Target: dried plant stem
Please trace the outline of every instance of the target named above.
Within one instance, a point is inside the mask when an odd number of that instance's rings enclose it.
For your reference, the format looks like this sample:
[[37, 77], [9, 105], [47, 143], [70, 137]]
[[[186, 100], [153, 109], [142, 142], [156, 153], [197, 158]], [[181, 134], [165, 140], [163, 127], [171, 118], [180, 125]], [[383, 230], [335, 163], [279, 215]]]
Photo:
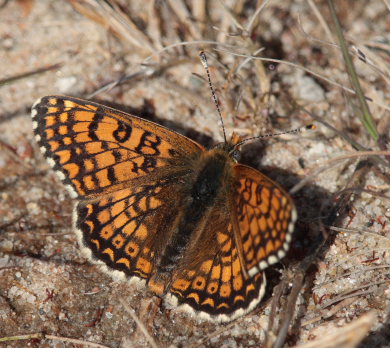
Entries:
[[119, 300], [126, 311], [132, 318], [136, 323], [139, 328], [144, 335], [146, 339], [153, 348], [158, 348], [158, 346], [154, 339], [153, 338], [149, 333], [145, 326], [139, 319], [134, 312], [133, 309], [130, 308], [124, 300], [120, 298]]
[[[259, 60], [281, 64], [287, 65], [304, 71], [320, 79], [325, 81], [346, 91], [352, 94], [356, 94], [354, 90], [336, 82], [322, 75], [304, 67], [294, 63], [282, 60], [263, 57], [259, 57], [253, 56], [246, 54], [238, 53], [222, 49], [214, 49], [214, 50], [228, 53], [234, 56], [242, 57], [247, 58], [251, 58], [255, 60]], [[390, 111], [390, 106], [373, 101], [369, 99], [369, 101], [378, 106], [389, 111]]]
[[338, 161], [346, 159], [355, 157], [370, 156], [380, 156], [378, 155], [388, 156], [390, 155], [390, 151], [359, 151], [361, 152], [352, 153], [344, 155], [339, 156], [321, 163], [320, 168], [312, 169], [306, 176], [306, 177], [297, 184], [290, 190], [290, 194], [294, 194], [304, 187], [308, 182], [321, 173], [326, 170], [331, 168]]
[[32, 334], [12, 336], [4, 337], [0, 338], [0, 342], [18, 341], [35, 339], [42, 340], [46, 339], [49, 340], [53, 340], [65, 342], [72, 343], [76, 345], [81, 345], [86, 347], [99, 348], [111, 348], [108, 346], [83, 340], [70, 338], [66, 337], [56, 336], [47, 334], [39, 333], [32, 333]]
[[360, 108], [355, 110], [359, 114], [362, 122], [368, 132], [375, 141], [378, 141], [379, 135], [376, 129], [376, 126], [369, 109], [364, 95], [361, 87], [360, 82], [355, 69], [350, 55], [348, 49], [344, 36], [342, 32], [341, 26], [337, 16], [335, 8], [332, 0], [327, 0], [333, 22], [335, 26], [336, 31], [339, 41], [341, 49], [345, 62], [348, 74], [351, 80], [351, 83], [354, 89], [358, 99]]

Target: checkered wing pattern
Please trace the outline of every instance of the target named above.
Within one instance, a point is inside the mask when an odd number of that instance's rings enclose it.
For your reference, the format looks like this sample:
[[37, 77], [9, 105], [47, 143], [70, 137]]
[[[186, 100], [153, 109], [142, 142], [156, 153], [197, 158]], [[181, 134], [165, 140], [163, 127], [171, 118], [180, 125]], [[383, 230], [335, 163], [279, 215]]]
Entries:
[[179, 212], [179, 204], [176, 180], [162, 179], [154, 183], [143, 184], [136, 187], [120, 190], [90, 202], [79, 201], [76, 210], [76, 227], [82, 234], [82, 242], [88, 247], [95, 259], [102, 261], [113, 270], [121, 271], [128, 276], [136, 276], [147, 280], [155, 269], [155, 260], [161, 252], [161, 247], [167, 243], [170, 236], [168, 232]]
[[153, 173], [160, 175], [165, 170], [173, 171], [179, 166], [184, 166], [186, 158], [198, 154], [205, 150], [200, 145], [185, 137], [156, 124], [139, 118], [92, 102], [70, 97], [49, 96], [41, 99], [33, 106], [32, 113], [34, 130], [38, 142], [45, 156], [66, 185], [73, 197], [84, 198], [116, 191], [143, 180], [153, 181]]
[[[262, 273], [258, 273], [252, 277], [246, 277], [239, 256], [239, 250], [234, 238], [233, 226], [228, 210], [229, 202], [221, 202], [217, 209], [213, 211], [205, 225], [205, 230], [201, 232], [201, 236], [188, 252], [185, 259], [178, 266], [178, 270], [174, 273], [172, 285], [170, 291], [180, 304], [186, 304], [197, 311], [208, 314], [213, 318], [219, 321], [231, 320], [249, 311], [260, 301], [264, 294], [266, 282]], [[196, 256], [202, 254], [202, 259]]]
[[249, 276], [253, 276], [265, 269], [270, 265], [275, 263], [285, 256], [288, 249], [296, 218], [296, 212], [291, 197], [277, 184], [267, 177], [252, 168], [239, 164], [234, 167], [235, 172], [236, 182], [235, 189], [233, 193], [234, 201], [235, 202], [232, 216], [237, 222], [237, 233], [240, 235], [236, 238], [241, 246], [242, 254], [245, 261], [247, 271]]

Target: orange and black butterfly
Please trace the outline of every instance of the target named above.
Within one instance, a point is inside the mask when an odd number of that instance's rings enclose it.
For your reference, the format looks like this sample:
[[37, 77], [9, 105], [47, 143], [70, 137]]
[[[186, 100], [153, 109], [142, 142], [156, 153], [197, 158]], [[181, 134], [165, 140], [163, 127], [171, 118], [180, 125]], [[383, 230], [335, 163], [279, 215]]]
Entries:
[[129, 278], [143, 279], [151, 290], [178, 305], [218, 321], [229, 321], [251, 310], [263, 297], [266, 283], [263, 270], [283, 257], [288, 249], [297, 214], [290, 196], [277, 184], [253, 168], [236, 163], [238, 149], [236, 140], [220, 144], [208, 150], [186, 137], [154, 123], [96, 103], [71, 97], [47, 96], [36, 102], [32, 109], [33, 125], [37, 141], [48, 161], [77, 201], [74, 217], [74, 223], [81, 245], [91, 258], [105, 267], [109, 272]]

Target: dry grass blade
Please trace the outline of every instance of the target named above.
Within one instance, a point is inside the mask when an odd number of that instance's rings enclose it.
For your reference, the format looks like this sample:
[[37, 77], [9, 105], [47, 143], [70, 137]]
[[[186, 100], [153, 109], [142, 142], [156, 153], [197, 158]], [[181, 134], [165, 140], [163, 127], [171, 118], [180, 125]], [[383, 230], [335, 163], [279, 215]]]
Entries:
[[390, 155], [390, 151], [363, 151], [339, 156], [324, 162], [316, 168], [311, 170], [305, 177], [305, 178], [295, 185], [290, 191], [291, 194], [295, 194], [297, 192], [305, 185], [313, 179], [318, 175], [324, 171], [329, 169], [339, 161], [354, 157], [371, 156], [377, 156], [381, 155], [386, 156]]
[[[259, 60], [269, 62], [288, 65], [293, 67], [304, 71], [311, 75], [316, 77], [342, 89], [352, 94], [356, 94], [354, 90], [336, 82], [324, 76], [304, 67], [294, 63], [282, 60], [263, 57], [252, 56], [248, 54], [244, 54], [226, 50], [224, 49], [215, 49], [216, 51], [225, 52], [234, 56], [242, 57], [247, 58], [251, 58], [255, 60]], [[390, 106], [380, 103], [371, 100], [366, 97], [367, 100], [380, 107], [389, 111], [390, 111]]]
[[283, 347], [287, 336], [288, 330], [290, 326], [293, 316], [295, 312], [295, 308], [297, 299], [303, 284], [306, 269], [295, 274], [292, 289], [287, 301], [284, 307], [281, 311], [282, 315], [283, 315], [282, 322], [278, 330], [278, 334], [272, 347], [275, 348], [279, 348]]
[[[351, 48], [349, 53], [365, 63], [380, 76], [384, 79], [388, 85], [390, 80], [388, 70], [385, 59], [382, 58], [377, 54], [371, 50], [367, 50], [371, 48], [378, 49], [389, 52], [390, 50], [390, 46], [386, 44], [368, 41], [361, 41], [357, 42], [352, 38], [349, 39], [354, 44]], [[317, 42], [322, 45], [328, 46], [334, 48], [334, 50], [337, 54], [339, 52], [340, 46], [332, 41], [327, 41], [320, 39], [314, 37], [308, 34], [304, 29], [302, 25], [302, 20], [300, 15], [298, 15], [299, 28], [303, 35], [309, 39], [310, 41]]]
[[224, 9], [227, 16], [223, 16], [229, 21], [225, 23], [227, 24], [231, 21], [234, 25], [237, 28], [241, 31], [244, 31], [244, 27], [241, 25], [239, 20], [237, 19], [235, 14], [241, 12], [238, 10], [237, 12], [237, 7], [240, 6], [240, 1], [236, 2], [235, 7], [234, 9], [230, 9], [224, 2], [223, 0], [219, 0], [220, 4], [221, 4], [223, 9]]
[[163, 48], [163, 38], [162, 31], [161, 29], [163, 20], [162, 20], [160, 11], [158, 6], [156, 6], [156, 1], [150, 1], [148, 5], [148, 16], [149, 20], [148, 25], [148, 30], [149, 35], [154, 43], [155, 49], [159, 50]]
[[361, 151], [367, 151], [368, 149], [356, 141], [345, 132], [338, 129], [334, 127], [329, 123], [325, 121], [322, 117], [317, 116], [316, 114], [311, 112], [305, 108], [301, 108], [302, 111], [308, 114], [311, 118], [320, 123], [348, 142], [354, 148]]
[[106, 92], [112, 89], [117, 86], [129, 81], [132, 80], [140, 79], [144, 77], [148, 77], [152, 75], [152, 74], [156, 71], [150, 68], [145, 68], [145, 69], [138, 71], [128, 75], [122, 77], [114, 81], [110, 82], [103, 86], [99, 88], [95, 91], [87, 96], [88, 99], [96, 96], [104, 92]]
[[379, 239], [380, 239], [386, 243], [390, 243], [390, 238], [388, 238], [377, 233], [372, 231], [362, 229], [350, 228], [342, 228], [334, 226], [329, 226], [329, 229], [337, 232], [352, 233], [364, 233], [369, 234]]
[[203, 33], [206, 29], [207, 15], [207, 9], [206, 0], [200, 0], [192, 2], [191, 7], [192, 5], [192, 12], [193, 16], [197, 22], [199, 28]]
[[181, 22], [181, 23], [187, 27], [191, 37], [194, 39], [198, 39], [202, 37], [199, 27], [191, 20], [192, 15], [188, 11], [186, 6], [183, 2], [182, 0], [168, 0], [167, 2], [169, 3], [170, 7], [174, 12]]
[[341, 308], [351, 304], [356, 301], [359, 296], [368, 295], [366, 294], [378, 292], [379, 289], [375, 288], [368, 290], [358, 292], [358, 290], [378, 285], [385, 285], [385, 287], [381, 290], [385, 290], [388, 280], [380, 280], [382, 281], [372, 282], [361, 285], [357, 287], [344, 292], [340, 294], [334, 298], [328, 301], [321, 305], [321, 309], [324, 309], [336, 303], [341, 302], [336, 306], [331, 308], [330, 312], [323, 318], [328, 318], [334, 315]]
[[389, 0], [383, 0], [385, 4], [386, 5], [388, 10], [390, 11], [390, 4]]
[[374, 311], [370, 311], [363, 315], [359, 318], [341, 328], [338, 329], [316, 340], [294, 347], [295, 348], [353, 348], [358, 347], [359, 343], [363, 340], [373, 326], [376, 319], [376, 315]]
[[182, 46], [189, 46], [193, 45], [203, 47], [209, 45], [214, 45], [218, 46], [231, 47], [230, 45], [222, 44], [216, 41], [206, 40], [199, 40], [195, 41], [187, 41], [179, 42], [166, 46], [162, 49], [155, 52], [151, 55], [145, 58], [142, 63], [143, 65], [147, 65], [152, 58], [160, 55], [169, 50]]
[[355, 69], [350, 55], [348, 49], [341, 27], [340, 23], [338, 19], [334, 5], [332, 0], [327, 0], [328, 4], [331, 14], [332, 19], [335, 26], [336, 31], [345, 62], [348, 74], [351, 80], [351, 83], [354, 89], [358, 99], [360, 108], [356, 108], [356, 112], [357, 112], [363, 124], [368, 132], [375, 141], [378, 141], [379, 135], [376, 129], [376, 126], [369, 109]]
[[334, 42], [333, 36], [326, 21], [323, 16], [321, 12], [316, 5], [313, 0], [307, 0], [307, 1], [313, 12], [317, 18], [325, 33], [328, 38], [329, 42], [332, 43]]
[[354, 40], [350, 40], [354, 43], [353, 52], [361, 61], [370, 66], [370, 68], [383, 78], [384, 81], [390, 86], [390, 80], [389, 67], [384, 57], [383, 59], [380, 55], [376, 54], [374, 50], [370, 49], [370, 42], [365, 42], [361, 43]]
[[0, 342], [20, 341], [22, 340], [43, 339], [43, 335], [40, 333], [35, 333], [31, 334], [23, 335], [10, 336], [0, 337]]
[[276, 337], [274, 330], [274, 325], [277, 325], [276, 321], [279, 304], [281, 298], [284, 290], [288, 285], [290, 281], [288, 278], [288, 272], [284, 272], [284, 277], [282, 277], [281, 281], [274, 289], [272, 296], [271, 309], [268, 321], [268, 325], [266, 333], [265, 344], [266, 347], [271, 347], [275, 341]]
[[64, 337], [57, 336], [51, 335], [45, 335], [46, 340], [47, 339], [60, 341], [65, 342], [72, 343], [76, 345], [79, 345], [87, 347], [96, 348], [111, 348], [108, 346], [104, 345], [87, 341], [83, 340], [75, 339]]
[[[312, 288], [312, 289], [314, 293], [317, 289], [318, 290], [326, 285], [337, 281], [341, 279], [344, 279], [353, 275], [361, 274], [362, 273], [373, 272], [379, 270], [389, 269], [390, 265], [380, 265], [378, 266], [374, 266], [368, 267], [358, 271], [355, 271], [344, 273], [338, 276], [332, 278], [321, 283], [316, 285]], [[333, 230], [338, 230], [338, 228], [331, 227], [330, 229]], [[390, 242], [390, 239], [385, 242]], [[345, 230], [341, 228], [340, 228], [340, 230]], [[307, 322], [305, 322], [305, 325], [307, 325]]]
[[80, 345], [84, 347], [99, 348], [110, 348], [109, 346], [103, 345], [96, 343], [83, 340], [70, 338], [66, 337], [57, 336], [46, 334], [48, 335], [41, 333], [33, 333], [33, 334], [13, 336], [3, 337], [0, 338], [0, 342], [18, 341], [29, 340], [51, 340], [60, 341], [66, 343], [70, 343], [76, 345]]
[[358, 300], [358, 296], [354, 295], [353, 297], [349, 297], [343, 300], [339, 299], [338, 304], [334, 306], [330, 309], [326, 311], [322, 309], [318, 310], [319, 314], [313, 318], [312, 318], [301, 323], [302, 328], [303, 327], [314, 324], [316, 322], [320, 321], [324, 319], [328, 319], [337, 314], [340, 310], [349, 306]]
[[269, 0], [266, 0], [262, 2], [261, 6], [258, 7], [255, 12], [249, 20], [245, 29], [246, 33], [249, 35], [250, 35], [255, 25], [258, 20], [258, 17], [262, 10], [266, 7], [269, 2]]
[[[311, 116], [313, 119], [322, 124], [332, 131], [337, 134], [349, 143], [354, 147], [354, 149], [361, 151], [367, 151], [368, 149], [369, 148], [365, 147], [360, 143], [356, 141], [345, 132], [337, 129], [331, 125], [327, 122], [323, 120], [323, 118], [318, 116], [315, 114], [304, 108], [301, 108], [304, 112]], [[389, 167], [389, 164], [383, 159], [375, 155], [371, 158], [378, 164], [380, 164]], [[382, 120], [384, 124], [385, 123], [384, 127], [387, 127], [387, 118], [383, 116]], [[389, 157], [386, 153], [384, 156]], [[381, 125], [381, 122], [378, 124]]]
[[0, 87], [5, 85], [10, 84], [23, 79], [36, 75], [41, 74], [48, 71], [53, 70], [59, 69], [62, 65], [62, 63], [56, 63], [58, 64], [49, 65], [51, 66], [41, 68], [28, 72], [16, 75], [8, 78], [2, 79], [0, 81]]
[[138, 28], [129, 17], [122, 12], [119, 7], [114, 4], [107, 1], [83, 0], [70, 0], [71, 3], [77, 11], [100, 24], [113, 30], [113, 32], [117, 34], [147, 54], [155, 51], [155, 49], [150, 42], [149, 38], [140, 30]]

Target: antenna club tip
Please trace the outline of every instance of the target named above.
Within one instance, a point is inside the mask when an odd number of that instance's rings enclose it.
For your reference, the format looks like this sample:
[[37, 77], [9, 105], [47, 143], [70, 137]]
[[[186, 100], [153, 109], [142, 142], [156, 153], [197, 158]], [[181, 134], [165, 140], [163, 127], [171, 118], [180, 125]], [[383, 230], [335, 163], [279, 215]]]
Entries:
[[303, 131], [310, 131], [315, 130], [317, 129], [316, 125], [312, 124], [309, 124], [303, 127]]
[[208, 65], [206, 55], [203, 50], [201, 52], [200, 50], [199, 56], [201, 60], [202, 65], [206, 68], [207, 66], [208, 68]]

